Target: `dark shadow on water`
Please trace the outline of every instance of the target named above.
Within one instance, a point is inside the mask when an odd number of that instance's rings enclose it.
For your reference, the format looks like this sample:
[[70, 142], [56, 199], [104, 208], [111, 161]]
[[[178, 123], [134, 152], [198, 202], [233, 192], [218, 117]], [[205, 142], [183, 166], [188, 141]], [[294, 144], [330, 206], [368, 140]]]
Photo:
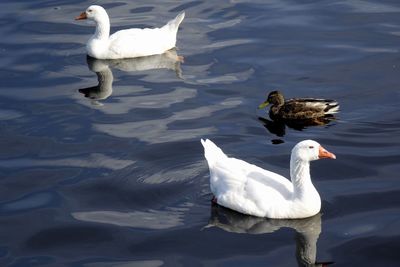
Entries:
[[254, 235], [272, 233], [282, 228], [290, 228], [296, 231], [295, 237], [296, 243], [296, 257], [298, 266], [307, 267], [327, 266], [334, 262], [319, 262], [316, 260], [317, 252], [317, 243], [321, 230], [321, 215], [320, 213], [312, 217], [303, 219], [273, 219], [263, 218], [245, 215], [226, 208], [222, 207], [217, 204], [212, 203], [211, 208], [211, 214], [209, 222], [205, 228], [216, 227], [228, 232], [246, 234], [256, 234]]
[[[299, 131], [302, 131], [310, 127], [317, 126], [325, 126], [329, 127], [334, 124], [330, 123], [337, 120], [336, 116], [330, 115], [326, 115], [326, 116], [318, 118], [299, 120], [272, 120], [262, 117], [258, 117], [258, 119], [269, 132], [279, 137], [284, 137], [286, 134], [286, 127]], [[273, 139], [270, 141], [274, 144], [280, 144], [285, 142], [281, 139]]]
[[93, 58], [87, 55], [87, 61], [88, 67], [91, 71], [96, 73], [98, 81], [98, 85], [86, 88], [82, 88], [78, 90], [85, 97], [91, 99], [93, 105], [103, 105], [98, 101], [107, 99], [113, 93], [113, 81], [114, 79], [112, 69], [118, 69], [127, 72], [136, 72], [157, 69], [167, 69], [174, 70], [178, 78], [182, 79], [182, 72], [180, 64], [183, 62], [183, 56], [178, 56], [175, 48], [162, 54], [145, 57], [126, 59], [106, 60]]

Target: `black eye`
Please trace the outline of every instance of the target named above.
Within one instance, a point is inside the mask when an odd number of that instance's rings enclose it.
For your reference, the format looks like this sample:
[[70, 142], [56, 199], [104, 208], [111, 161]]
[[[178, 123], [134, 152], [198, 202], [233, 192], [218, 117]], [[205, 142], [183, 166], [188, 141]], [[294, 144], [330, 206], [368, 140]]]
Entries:
[[309, 146], [310, 149], [313, 149], [315, 147], [313, 146]]
[[90, 10], [89, 8], [88, 12], [92, 12], [91, 8]]

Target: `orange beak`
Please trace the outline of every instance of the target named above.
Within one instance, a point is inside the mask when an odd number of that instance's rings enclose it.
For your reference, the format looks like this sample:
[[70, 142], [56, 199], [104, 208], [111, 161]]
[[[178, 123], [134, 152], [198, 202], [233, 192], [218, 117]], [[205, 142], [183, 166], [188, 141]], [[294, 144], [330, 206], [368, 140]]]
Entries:
[[86, 12], [82, 12], [79, 16], [75, 17], [75, 20], [82, 20], [87, 19]]
[[336, 158], [336, 156], [332, 153], [328, 151], [321, 146], [320, 145], [319, 152], [319, 157], [320, 159], [325, 158], [337, 159]]

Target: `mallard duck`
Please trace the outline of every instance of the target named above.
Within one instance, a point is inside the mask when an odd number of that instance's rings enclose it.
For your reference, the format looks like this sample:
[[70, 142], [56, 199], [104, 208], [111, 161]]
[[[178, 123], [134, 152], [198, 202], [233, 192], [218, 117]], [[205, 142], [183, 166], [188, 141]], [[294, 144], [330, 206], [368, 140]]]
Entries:
[[229, 157], [218, 147], [211, 140], [201, 140], [210, 172], [210, 187], [214, 196], [213, 201], [220, 205], [244, 214], [260, 217], [265, 217], [279, 219], [296, 219], [310, 217], [320, 212], [321, 200], [319, 195], [312, 183], [310, 175], [310, 161], [325, 158], [335, 159], [337, 157], [326, 150], [317, 142], [310, 140], [300, 141], [292, 150], [290, 164], [290, 171], [291, 181], [280, 175], [238, 159]]
[[86, 48], [89, 56], [99, 59], [116, 59], [140, 57], [152, 55], [161, 54], [175, 47], [177, 32], [180, 24], [184, 18], [185, 12], [178, 14], [176, 18], [170, 21], [164, 27], [151, 29], [147, 28], [143, 29], [137, 28], [122, 30], [116, 32], [110, 36], [110, 22], [109, 17], [106, 11], [103, 7], [96, 5], [91, 5], [74, 20], [90, 19], [95, 21], [96, 25], [96, 30], [94, 34], [87, 43]]
[[306, 120], [324, 117], [325, 116], [331, 116], [339, 111], [339, 105], [337, 101], [324, 99], [306, 98], [296, 98], [290, 99], [285, 101], [283, 95], [278, 91], [273, 91], [268, 95], [267, 100], [260, 104], [258, 108], [260, 109], [264, 108], [270, 104], [272, 105], [270, 109], [269, 114], [270, 118], [274, 120]]

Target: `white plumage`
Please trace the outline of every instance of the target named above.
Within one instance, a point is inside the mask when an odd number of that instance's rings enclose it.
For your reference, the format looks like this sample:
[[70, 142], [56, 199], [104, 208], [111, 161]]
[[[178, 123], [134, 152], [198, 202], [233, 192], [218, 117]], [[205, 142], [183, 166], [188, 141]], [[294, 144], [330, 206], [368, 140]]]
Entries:
[[138, 28], [134, 28], [123, 30], [116, 32], [110, 36], [110, 21], [106, 11], [102, 6], [92, 5], [87, 10], [76, 17], [76, 20], [87, 19], [91, 19], [95, 21], [96, 25], [96, 30], [94, 34], [87, 43], [86, 48], [89, 56], [99, 59], [115, 59], [130, 58], [161, 54], [170, 49], [174, 48], [176, 44], [176, 38], [178, 29], [185, 16], [185, 11], [178, 14], [176, 18], [170, 21], [161, 28], [148, 28], [142, 29]]
[[309, 162], [321, 158], [336, 158], [333, 154], [327, 151], [315, 141], [310, 140], [302, 141], [295, 146], [292, 151], [290, 166], [291, 166], [291, 178], [292, 182], [280, 175], [251, 164], [239, 159], [229, 157], [218, 147], [210, 140], [201, 140], [205, 153], [205, 157], [208, 163], [210, 172], [210, 187], [218, 204], [245, 214], [261, 217], [275, 218], [279, 219], [286, 218], [303, 218], [312, 216], [316, 214], [320, 211], [321, 203], [320, 196], [311, 181], [309, 167]]

